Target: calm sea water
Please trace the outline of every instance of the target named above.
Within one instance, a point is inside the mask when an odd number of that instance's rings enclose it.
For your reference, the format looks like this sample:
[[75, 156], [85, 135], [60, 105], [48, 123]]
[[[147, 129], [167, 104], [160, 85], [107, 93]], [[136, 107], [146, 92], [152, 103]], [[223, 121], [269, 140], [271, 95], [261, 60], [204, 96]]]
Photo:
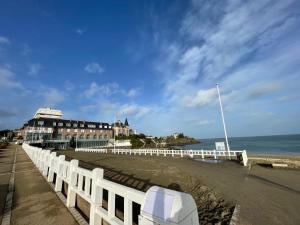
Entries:
[[[295, 135], [279, 135], [269, 136], [247, 137], [239, 137], [229, 138], [229, 145], [232, 150], [243, 150], [243, 149], [247, 150], [248, 154], [265, 154], [296, 155], [300, 155], [300, 133]], [[214, 143], [217, 141], [225, 141], [225, 139], [219, 138], [214, 139], [201, 139], [201, 144], [188, 145], [184, 146], [184, 149], [214, 149]]]

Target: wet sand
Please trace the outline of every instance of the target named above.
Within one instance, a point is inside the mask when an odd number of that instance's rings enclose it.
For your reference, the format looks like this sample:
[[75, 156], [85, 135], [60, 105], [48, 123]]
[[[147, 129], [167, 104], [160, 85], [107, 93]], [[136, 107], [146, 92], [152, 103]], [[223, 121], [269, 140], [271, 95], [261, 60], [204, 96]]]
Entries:
[[233, 208], [236, 204], [240, 205], [239, 220], [239, 224], [300, 224], [300, 216], [299, 212], [300, 204], [300, 170], [278, 169], [265, 168], [254, 164], [251, 168], [242, 166], [236, 162], [228, 161], [216, 164], [207, 163], [185, 158], [179, 158], [148, 156], [133, 156], [92, 153], [83, 153], [71, 151], [60, 151], [60, 153], [72, 158], [81, 159], [80, 166], [92, 169], [98, 166], [105, 169], [105, 178], [112, 180], [137, 189], [145, 191], [152, 185], [158, 185], [185, 192], [192, 194], [197, 204], [198, 208], [200, 221], [204, 224], [227, 224], [231, 215]]

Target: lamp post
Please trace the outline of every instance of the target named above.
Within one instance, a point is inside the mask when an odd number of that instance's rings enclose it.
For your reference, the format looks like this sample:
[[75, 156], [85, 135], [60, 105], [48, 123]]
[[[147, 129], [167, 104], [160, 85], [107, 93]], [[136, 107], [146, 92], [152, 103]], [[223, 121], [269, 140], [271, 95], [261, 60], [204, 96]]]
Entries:
[[225, 136], [226, 143], [228, 154], [229, 160], [230, 158], [230, 146], [229, 146], [227, 134], [225, 121], [224, 116], [222, 104], [220, 93], [219, 89], [219, 85], [217, 82], [216, 86], [218, 94], [220, 107], [222, 119], [223, 125]]

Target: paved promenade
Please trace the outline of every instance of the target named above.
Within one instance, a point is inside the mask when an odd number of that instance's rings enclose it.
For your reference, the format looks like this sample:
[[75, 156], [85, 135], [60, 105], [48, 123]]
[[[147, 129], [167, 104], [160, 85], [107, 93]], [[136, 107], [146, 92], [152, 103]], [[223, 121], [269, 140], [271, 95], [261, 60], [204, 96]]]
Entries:
[[14, 160], [15, 153], [16, 151], [16, 157], [13, 201], [11, 215], [11, 224], [25, 225], [44, 224], [61, 224], [72, 225], [78, 224], [45, 180], [20, 146], [11, 144], [5, 149], [0, 149], [0, 221], [2, 221], [3, 213], [7, 191]]

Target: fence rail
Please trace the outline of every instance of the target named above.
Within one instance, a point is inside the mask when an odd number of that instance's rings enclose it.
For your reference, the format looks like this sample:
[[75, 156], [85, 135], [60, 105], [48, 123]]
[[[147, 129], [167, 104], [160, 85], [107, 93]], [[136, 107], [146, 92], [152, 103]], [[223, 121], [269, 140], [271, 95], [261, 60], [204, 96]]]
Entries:
[[111, 149], [113, 150], [101, 149], [101, 151], [98, 150], [100, 149], [83, 148], [76, 148], [75, 151], [88, 152], [93, 152], [106, 153], [110, 152], [114, 154], [118, 154], [139, 155], [162, 156], [170, 156], [189, 157], [193, 158], [196, 157], [200, 157], [203, 159], [207, 157], [213, 158], [216, 159], [219, 157], [232, 158], [240, 158], [240, 160], [242, 160], [244, 166], [247, 166], [248, 160], [247, 154], [246, 150], [225, 151], [213, 150], [178, 150], [156, 149]]
[[[47, 178], [48, 182], [55, 183], [55, 192], [62, 192], [64, 182], [68, 184], [66, 207], [75, 207], [76, 203], [76, 195], [78, 195], [90, 204], [89, 224], [95, 225], [107, 222], [112, 225], [129, 225], [136, 224], [143, 225], [166, 224], [195, 225], [199, 225], [197, 208], [194, 199], [188, 194], [167, 189], [155, 186], [152, 187], [145, 193], [108, 180], [104, 179], [104, 170], [100, 168], [96, 168], [91, 171], [78, 166], [79, 160], [66, 161], [64, 155], [57, 156], [56, 153], [23, 143], [22, 147], [43, 175]], [[107, 198], [103, 196], [105, 191]]]

